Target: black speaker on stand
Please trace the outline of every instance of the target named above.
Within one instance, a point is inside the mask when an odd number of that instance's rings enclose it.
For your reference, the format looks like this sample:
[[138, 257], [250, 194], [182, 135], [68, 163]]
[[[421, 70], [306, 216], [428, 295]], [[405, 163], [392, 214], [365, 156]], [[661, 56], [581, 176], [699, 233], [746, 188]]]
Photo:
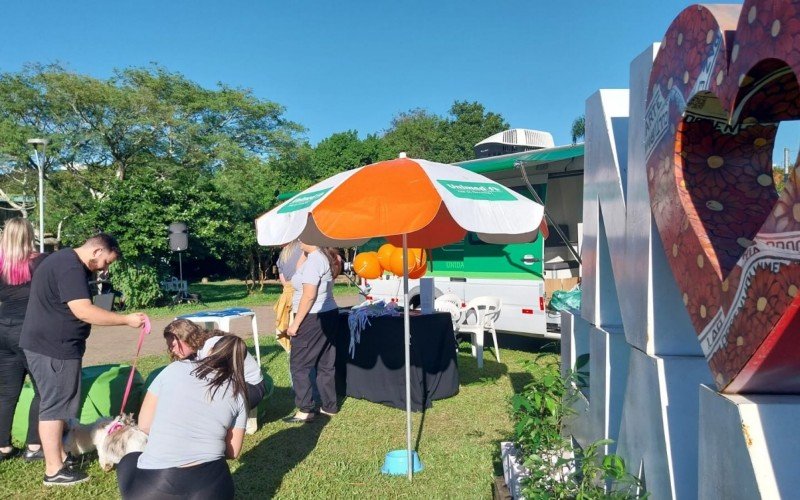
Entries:
[[173, 297], [171, 306], [182, 302], [195, 303], [200, 301], [198, 294], [188, 294], [188, 285], [185, 287], [182, 275], [182, 259], [181, 252], [188, 250], [188, 232], [187, 225], [182, 222], [174, 222], [168, 226], [169, 232], [169, 245], [171, 251], [178, 253], [179, 261], [179, 277], [177, 294]]

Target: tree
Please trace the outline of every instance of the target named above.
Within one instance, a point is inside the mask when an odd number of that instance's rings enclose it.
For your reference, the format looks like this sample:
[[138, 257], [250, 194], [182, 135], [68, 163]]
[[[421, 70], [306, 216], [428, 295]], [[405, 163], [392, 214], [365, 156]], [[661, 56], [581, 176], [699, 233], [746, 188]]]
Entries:
[[343, 132], [335, 133], [320, 142], [314, 149], [311, 164], [311, 169], [316, 179], [322, 179], [339, 172], [372, 163], [377, 151], [370, 148], [371, 142], [361, 141], [358, 137], [358, 133], [354, 130]]
[[415, 109], [400, 114], [393, 118], [389, 129], [383, 136], [380, 156], [382, 160], [396, 158], [400, 152], [405, 152], [409, 157], [426, 159], [438, 161], [444, 148], [445, 126], [444, 119], [423, 109]]
[[411, 157], [419, 158], [446, 163], [452, 163], [475, 158], [473, 148], [475, 144], [488, 137], [509, 128], [507, 122], [498, 114], [486, 111], [483, 105], [476, 102], [457, 101], [450, 107], [448, 119], [419, 109], [403, 113], [394, 118], [390, 127], [383, 137], [383, 159], [394, 158], [400, 151], [404, 151]]
[[147, 266], [162, 267], [172, 258], [166, 245], [166, 224], [181, 220], [189, 223], [191, 240], [186, 267], [190, 275], [202, 267], [204, 275], [244, 271], [256, 246], [252, 218], [273, 204], [276, 189], [282, 184], [295, 182], [281, 179], [284, 166], [300, 171], [291, 160], [303, 148], [297, 137], [303, 128], [285, 119], [281, 105], [254, 97], [251, 92], [220, 84], [216, 89], [206, 89], [176, 73], [158, 67], [121, 69], [106, 81], [76, 74], [57, 66], [30, 66], [18, 73], [0, 73], [0, 156], [5, 167], [0, 186], [31, 185], [31, 164], [25, 138], [45, 136], [50, 140], [45, 176], [49, 188], [47, 214], [50, 227], [63, 221], [65, 243], [75, 244], [98, 229], [118, 234], [126, 259]]
[[576, 144], [578, 140], [584, 138], [585, 134], [585, 116], [581, 115], [574, 120], [571, 128], [572, 144]]
[[81, 243], [84, 237], [101, 230], [112, 233], [118, 238], [121, 249], [127, 260], [154, 267], [160, 267], [171, 260], [166, 228], [173, 221], [186, 221], [190, 231], [190, 245], [186, 255], [190, 256], [187, 261], [195, 261], [226, 258], [231, 255], [231, 247], [236, 244], [228, 235], [236, 225], [232, 206], [212, 185], [210, 176], [205, 176], [190, 184], [183, 179], [161, 179], [158, 167], [154, 165], [144, 166], [135, 165], [130, 168], [128, 178], [124, 180], [115, 179], [111, 183], [120, 185], [109, 190], [101, 203], [92, 204], [84, 213], [76, 214], [69, 224], [70, 231], [65, 238], [67, 244]]
[[490, 136], [508, 129], [509, 125], [500, 114], [486, 111], [483, 105], [477, 102], [456, 101], [450, 109], [449, 113], [453, 118], [449, 120], [446, 129], [447, 140], [450, 142], [447, 163], [475, 159], [474, 145]]
[[275, 156], [295, 141], [295, 136], [303, 128], [282, 118], [283, 109], [280, 105], [255, 98], [251, 92], [221, 85], [215, 90], [206, 89], [180, 75], [156, 66], [149, 68], [131, 68], [118, 71], [106, 81], [72, 73], [59, 66], [32, 65], [20, 72], [0, 74], [0, 153], [7, 158], [6, 164], [16, 170], [26, 165], [29, 157], [23, 137], [45, 136], [50, 140], [46, 170], [49, 176], [55, 167], [76, 177], [70, 189], [81, 186], [84, 192], [71, 200], [72, 205], [83, 206], [86, 199], [101, 199], [109, 188], [111, 179], [124, 180], [129, 167], [157, 159], [164, 168], [162, 174], [168, 176], [177, 169], [215, 170], [225, 165], [229, 159], [245, 157], [264, 160]]
[[299, 190], [340, 171], [397, 156], [399, 152], [436, 161], [453, 162], [472, 158], [472, 145], [508, 126], [500, 115], [486, 112], [480, 103], [455, 102], [446, 118], [418, 109], [397, 115], [385, 133], [368, 135], [363, 141], [354, 130], [334, 134], [312, 147], [300, 137], [303, 127], [285, 119], [281, 105], [254, 97], [251, 91], [220, 84], [211, 90], [158, 66], [121, 69], [105, 80], [77, 74], [57, 65], [31, 65], [16, 73], [0, 73], [0, 198], [26, 212], [33, 206], [23, 202], [36, 192], [37, 174], [26, 139], [45, 136], [49, 141], [45, 173], [47, 192], [47, 227], [63, 226], [64, 243], [74, 244], [98, 230], [117, 233], [128, 261], [152, 269], [164, 269], [173, 257], [167, 248], [166, 225], [174, 221], [186, 221], [190, 229], [187, 275], [245, 273], [263, 276], [264, 252], [256, 243], [252, 219], [276, 205], [278, 193]]

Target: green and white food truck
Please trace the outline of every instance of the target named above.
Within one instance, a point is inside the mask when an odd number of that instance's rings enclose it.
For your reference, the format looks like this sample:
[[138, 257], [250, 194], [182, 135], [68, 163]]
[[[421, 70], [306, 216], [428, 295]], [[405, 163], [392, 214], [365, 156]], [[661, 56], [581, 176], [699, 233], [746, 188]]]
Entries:
[[[579, 282], [580, 272], [579, 248], [582, 228], [583, 164], [584, 144], [553, 147], [550, 133], [514, 128], [493, 136], [475, 146], [477, 154], [512, 152], [456, 163], [461, 167], [486, 176], [523, 195], [535, 200], [531, 187], [544, 203], [548, 219], [548, 237], [541, 235], [532, 243], [497, 245], [484, 243], [471, 233], [458, 243], [430, 250], [428, 256], [428, 271], [425, 276], [433, 278], [436, 296], [452, 293], [460, 297], [465, 304], [479, 296], [495, 296], [502, 300], [501, 314], [496, 324], [498, 331], [523, 335], [556, 338], [560, 336], [560, 314], [547, 311], [546, 304], [554, 290], [573, 288]], [[380, 278], [366, 282], [369, 299], [403, 302], [403, 279], [386, 273]], [[409, 289], [412, 307], [419, 303], [419, 280], [410, 280]], [[362, 251], [376, 251], [385, 241], [375, 238], [357, 250]]]

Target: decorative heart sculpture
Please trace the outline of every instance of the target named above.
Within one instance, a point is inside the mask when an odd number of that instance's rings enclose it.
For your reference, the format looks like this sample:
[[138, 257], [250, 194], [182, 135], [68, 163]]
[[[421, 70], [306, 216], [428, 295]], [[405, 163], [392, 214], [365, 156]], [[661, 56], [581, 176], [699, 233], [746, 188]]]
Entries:
[[772, 173], [772, 151], [779, 121], [800, 118], [800, 90], [795, 75], [800, 73], [800, 2], [751, 0], [742, 5], [693, 6], [686, 9], [670, 25], [651, 71], [646, 114], [646, 155], [651, 207], [667, 257], [718, 388], [730, 393], [800, 393], [800, 175], [793, 170], [780, 194], [776, 191]]

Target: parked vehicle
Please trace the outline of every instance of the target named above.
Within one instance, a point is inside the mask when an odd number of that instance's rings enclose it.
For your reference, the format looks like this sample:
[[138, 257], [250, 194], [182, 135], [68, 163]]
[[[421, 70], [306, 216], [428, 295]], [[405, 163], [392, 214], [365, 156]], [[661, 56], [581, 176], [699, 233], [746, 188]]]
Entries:
[[[502, 332], [553, 338], [560, 338], [560, 314], [547, 311], [546, 304], [553, 291], [572, 288], [579, 283], [580, 261], [577, 250], [580, 243], [582, 225], [583, 165], [583, 144], [554, 147], [538, 147], [524, 144], [510, 146], [529, 150], [456, 163], [461, 167], [480, 173], [531, 199], [541, 198], [549, 216], [547, 236], [542, 234], [532, 243], [495, 245], [484, 243], [471, 233], [460, 242], [430, 251], [426, 277], [433, 277], [437, 295], [452, 293], [458, 295], [466, 303], [473, 298], [486, 295], [500, 297], [504, 306], [495, 327]], [[403, 295], [402, 279], [385, 273], [382, 278], [369, 281], [369, 296], [374, 299], [393, 300], [402, 303]], [[419, 304], [419, 280], [410, 280], [409, 289], [411, 307]], [[376, 251], [386, 241], [375, 239], [360, 247], [359, 251]], [[475, 146], [484, 150], [507, 151], [511, 147], [487, 147], [487, 140]], [[536, 132], [535, 138], [547, 133]]]

